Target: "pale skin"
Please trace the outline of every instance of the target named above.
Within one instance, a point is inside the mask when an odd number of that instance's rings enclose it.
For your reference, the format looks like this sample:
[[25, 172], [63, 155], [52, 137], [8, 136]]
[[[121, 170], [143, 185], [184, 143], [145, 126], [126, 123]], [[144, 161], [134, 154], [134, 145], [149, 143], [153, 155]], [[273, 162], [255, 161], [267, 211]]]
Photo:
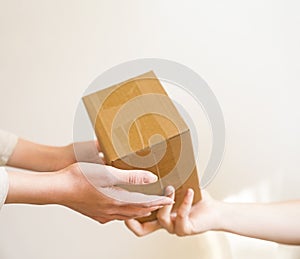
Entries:
[[[211, 230], [229, 232], [244, 236], [282, 243], [292, 245], [300, 245], [300, 200], [295, 200], [270, 203], [230, 203], [218, 201], [212, 198], [206, 191], [202, 191], [203, 197], [201, 201], [193, 205], [192, 204], [194, 193], [192, 189], [189, 189], [182, 203], [176, 212], [172, 212], [172, 205], [165, 206], [159, 210], [156, 221], [148, 222], [141, 224], [136, 219], [127, 220], [125, 225], [138, 236], [143, 236], [162, 228], [166, 229], [169, 233], [184, 236], [199, 234]], [[168, 196], [174, 199], [174, 191], [168, 191], [172, 193]]]
[[55, 146], [51, 146], [34, 143], [30, 141], [23, 139], [19, 138], [16, 146], [14, 150], [7, 163], [8, 166], [19, 168], [27, 169], [35, 171], [46, 172], [56, 171], [64, 168], [72, 164], [77, 162], [76, 156], [74, 150], [74, 145], [80, 145], [81, 150], [83, 150], [84, 154], [79, 160], [85, 160], [81, 162], [90, 162], [102, 164], [104, 163], [102, 159], [97, 155], [101, 150], [99, 146], [97, 141], [90, 141], [77, 143], [59, 147]]
[[[77, 143], [62, 147], [53, 147], [42, 145], [19, 139], [16, 147], [7, 164], [8, 166], [28, 169], [36, 172], [29, 172], [21, 173], [8, 170], [9, 184], [9, 189], [5, 204], [13, 203], [34, 204], [38, 205], [55, 204], [62, 205], [72, 209], [101, 223], [105, 223], [114, 220], [123, 220], [148, 215], [153, 211], [165, 205], [174, 203], [172, 199], [162, 196], [143, 195], [135, 193], [129, 193], [130, 197], [143, 199], [139, 203], [114, 199], [105, 195], [95, 188], [87, 179], [82, 171], [82, 165], [88, 170], [92, 170], [101, 184], [101, 188], [115, 188], [113, 186], [121, 183], [134, 184], [144, 184], [154, 182], [158, 179], [151, 173], [146, 171], [136, 170], [127, 171], [114, 168], [101, 164], [104, 161], [98, 156], [100, 150], [96, 141]], [[73, 145], [79, 146], [79, 156], [75, 155]], [[80, 162], [94, 162], [94, 164], [86, 163], [77, 163]], [[39, 173], [35, 171], [43, 171], [43, 173]]]

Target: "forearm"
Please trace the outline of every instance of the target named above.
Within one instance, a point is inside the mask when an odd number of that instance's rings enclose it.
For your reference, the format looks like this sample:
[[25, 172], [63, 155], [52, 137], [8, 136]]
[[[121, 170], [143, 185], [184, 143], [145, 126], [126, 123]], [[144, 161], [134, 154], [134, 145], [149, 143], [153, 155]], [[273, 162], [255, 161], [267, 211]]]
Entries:
[[221, 203], [219, 208], [220, 214], [220, 229], [224, 231], [250, 237], [273, 241], [280, 243], [299, 245], [300, 243], [300, 201], [290, 201], [286, 202], [265, 204], [239, 204]]
[[66, 175], [60, 172], [52, 173], [38, 174], [40, 173], [24, 173], [8, 172], [9, 184], [9, 188], [5, 204], [13, 203], [17, 203], [36, 204], [40, 205], [47, 204], [59, 204], [63, 203], [64, 190], [67, 189], [64, 185], [68, 182], [65, 179]]
[[53, 171], [61, 169], [75, 162], [75, 156], [71, 145], [63, 147], [55, 147], [38, 144], [25, 140], [19, 139], [17, 144], [14, 150], [7, 163], [8, 166], [16, 167], [21, 168], [27, 169], [35, 171]]

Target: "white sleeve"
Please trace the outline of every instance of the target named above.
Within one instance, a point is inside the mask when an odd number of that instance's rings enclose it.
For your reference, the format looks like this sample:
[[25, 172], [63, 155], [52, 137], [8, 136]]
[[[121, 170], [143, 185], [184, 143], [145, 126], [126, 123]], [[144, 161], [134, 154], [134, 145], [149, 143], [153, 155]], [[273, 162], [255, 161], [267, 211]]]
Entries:
[[8, 182], [8, 176], [6, 171], [4, 167], [0, 167], [0, 211], [5, 201], [7, 196], [9, 183]]
[[18, 139], [18, 138], [16, 135], [0, 130], [0, 166], [6, 164], [14, 149], [17, 143]]

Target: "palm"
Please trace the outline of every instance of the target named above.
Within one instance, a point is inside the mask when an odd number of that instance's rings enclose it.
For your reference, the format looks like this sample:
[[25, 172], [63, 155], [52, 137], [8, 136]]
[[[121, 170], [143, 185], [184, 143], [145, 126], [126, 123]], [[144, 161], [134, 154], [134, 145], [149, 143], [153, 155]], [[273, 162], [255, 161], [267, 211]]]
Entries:
[[203, 232], [209, 230], [212, 225], [214, 218], [214, 211], [213, 207], [215, 201], [211, 198], [209, 194], [205, 191], [202, 192], [202, 200], [192, 206], [193, 196], [193, 191], [190, 191], [186, 196], [183, 202], [178, 209], [177, 214], [174, 220], [175, 233], [180, 236], [190, 235]]
[[[142, 224], [137, 221], [133, 219], [126, 222], [127, 227], [131, 229], [135, 234], [139, 236], [143, 236], [161, 228], [166, 229], [169, 233], [176, 234], [180, 236], [192, 235], [197, 233], [201, 233], [212, 229], [216, 221], [216, 203], [218, 202], [211, 198], [209, 194], [205, 191], [202, 191], [202, 200], [192, 206], [193, 196], [193, 191], [189, 190], [182, 203], [179, 207], [176, 213], [171, 213], [172, 205], [163, 207], [159, 211], [157, 215], [157, 220], [151, 222], [147, 222]], [[174, 193], [168, 196], [174, 200]]]
[[216, 213], [213, 206], [215, 201], [214, 201], [206, 191], [202, 191], [202, 200], [196, 204], [192, 207], [188, 218], [189, 218], [187, 226], [189, 229], [191, 234], [201, 233], [210, 230], [214, 220], [215, 220], [215, 215]]

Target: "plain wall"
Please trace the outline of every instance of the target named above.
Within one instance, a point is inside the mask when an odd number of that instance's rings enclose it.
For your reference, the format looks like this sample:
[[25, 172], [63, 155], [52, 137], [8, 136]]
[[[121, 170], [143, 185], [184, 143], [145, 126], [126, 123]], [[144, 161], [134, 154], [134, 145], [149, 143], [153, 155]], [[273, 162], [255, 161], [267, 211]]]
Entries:
[[[300, 81], [299, 72], [300, 66], [299, 1], [269, 1], [265, 0], [243, 1], [97, 1], [46, 0], [8, 1], [0, 0], [0, 93], [1, 127], [33, 141], [54, 145], [62, 145], [72, 142], [73, 119], [78, 102], [83, 92], [94, 78], [106, 69], [125, 61], [145, 57], [154, 57], [170, 59], [190, 67], [205, 79], [217, 97], [223, 110], [226, 126], [226, 154], [218, 175], [208, 189], [215, 198], [236, 201], [272, 201], [285, 199], [300, 198], [299, 184], [300, 124], [299, 89]], [[200, 236], [181, 239], [169, 236], [162, 231], [138, 240], [119, 221], [102, 226], [80, 215], [59, 206], [48, 206], [42, 207], [13, 205], [4, 207], [0, 215], [0, 259], [28, 258], [32, 259], [103, 258], [198, 258], [207, 239]], [[273, 243], [229, 235], [225, 236], [235, 258], [297, 258], [297, 248], [283, 247]], [[214, 242], [208, 248], [215, 249]]]

